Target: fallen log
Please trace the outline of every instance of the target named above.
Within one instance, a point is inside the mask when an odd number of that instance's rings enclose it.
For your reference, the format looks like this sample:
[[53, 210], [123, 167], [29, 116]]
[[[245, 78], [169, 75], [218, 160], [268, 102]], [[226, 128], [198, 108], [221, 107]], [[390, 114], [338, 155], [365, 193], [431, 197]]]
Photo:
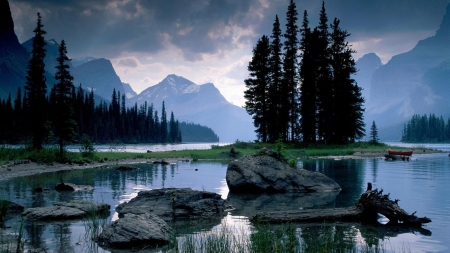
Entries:
[[354, 206], [346, 208], [318, 209], [297, 210], [287, 211], [265, 212], [261, 212], [255, 215], [251, 218], [251, 222], [281, 223], [292, 222], [313, 222], [336, 221], [354, 221], [377, 222], [377, 214], [381, 214], [388, 218], [391, 224], [401, 224], [409, 226], [419, 227], [426, 223], [432, 222], [430, 218], [425, 217], [421, 218], [415, 216], [415, 212], [410, 214], [399, 207], [397, 198], [393, 201], [389, 199], [389, 194], [383, 195], [383, 190], [372, 190], [368, 186], [368, 190], [362, 194], [359, 200]]

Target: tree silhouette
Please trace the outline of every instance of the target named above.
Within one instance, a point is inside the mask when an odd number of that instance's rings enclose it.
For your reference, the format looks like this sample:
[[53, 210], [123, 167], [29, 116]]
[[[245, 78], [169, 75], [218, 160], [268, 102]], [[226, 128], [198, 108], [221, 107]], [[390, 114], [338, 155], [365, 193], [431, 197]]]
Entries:
[[377, 127], [375, 123], [375, 121], [373, 121], [370, 132], [370, 142], [376, 144], [377, 144], [379, 140], [378, 136], [378, 132]]
[[55, 112], [55, 121], [56, 133], [59, 137], [59, 144], [60, 154], [62, 157], [64, 150], [64, 146], [69, 142], [73, 142], [76, 134], [74, 129], [76, 125], [74, 118], [74, 114], [72, 92], [74, 86], [72, 82], [73, 78], [69, 71], [69, 67], [68, 63], [70, 60], [67, 56], [67, 51], [65, 41], [62, 39], [59, 49], [59, 55], [57, 59], [58, 65], [56, 66], [57, 70], [55, 78], [58, 82], [53, 87], [56, 99]]
[[268, 37], [264, 35], [258, 41], [256, 46], [253, 50], [253, 57], [251, 62], [249, 62], [248, 69], [250, 77], [244, 81], [247, 88], [244, 92], [244, 98], [246, 98], [245, 107], [246, 111], [252, 116], [258, 139], [264, 142], [267, 142], [267, 125], [269, 120], [267, 116], [268, 114], [268, 109], [267, 96], [270, 79], [269, 73], [270, 69], [269, 59], [270, 55], [270, 43]]
[[46, 79], [44, 75], [45, 72], [44, 67], [45, 67], [44, 60], [46, 54], [46, 50], [44, 48], [45, 44], [44, 36], [46, 32], [43, 28], [40, 13], [37, 13], [38, 18], [36, 27], [34, 30], [35, 35], [33, 38], [33, 48], [31, 53], [31, 57], [29, 61], [26, 79], [27, 79], [25, 88], [27, 92], [27, 104], [26, 106], [27, 114], [26, 118], [27, 124], [31, 129], [29, 129], [32, 134], [32, 146], [36, 149], [42, 149], [42, 144], [47, 130], [46, 126], [47, 120], [47, 105], [46, 94], [47, 90]]

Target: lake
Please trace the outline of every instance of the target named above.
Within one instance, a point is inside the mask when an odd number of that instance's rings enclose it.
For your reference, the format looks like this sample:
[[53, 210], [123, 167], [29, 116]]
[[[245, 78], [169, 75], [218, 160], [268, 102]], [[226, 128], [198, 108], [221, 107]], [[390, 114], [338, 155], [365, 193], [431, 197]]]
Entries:
[[[84, 200], [109, 203], [112, 207], [111, 215], [102, 221], [107, 224], [118, 218], [113, 209], [119, 204], [136, 196], [139, 191], [159, 188], [178, 187], [189, 187], [193, 189], [211, 191], [221, 194], [235, 209], [231, 211], [217, 224], [200, 224], [196, 231], [207, 231], [222, 226], [238, 227], [239, 231], [248, 230], [251, 225], [247, 218], [259, 211], [341, 207], [352, 206], [366, 189], [367, 182], [372, 182], [374, 188], [384, 189], [384, 193], [390, 193], [391, 199], [400, 199], [399, 206], [409, 213], [416, 211], [418, 217], [428, 216], [433, 221], [418, 229], [404, 230], [386, 228], [382, 226], [369, 226], [356, 223], [322, 224], [296, 224], [299, 239], [304, 241], [319, 240], [317, 235], [330, 228], [336, 233], [341, 233], [357, 250], [362, 245], [375, 243], [388, 252], [450, 252], [450, 196], [450, 158], [446, 152], [441, 154], [413, 155], [412, 161], [387, 161], [383, 159], [356, 159], [348, 160], [312, 159], [300, 160], [299, 165], [308, 170], [321, 172], [332, 178], [342, 187], [342, 191], [338, 193], [303, 195], [298, 194], [252, 195], [243, 195], [229, 194], [225, 179], [228, 162], [224, 161], [198, 162], [179, 162], [173, 165], [139, 164], [140, 170], [129, 172], [118, 172], [115, 167], [107, 168], [81, 170], [38, 175], [0, 182], [0, 197], [12, 200], [26, 207], [49, 206], [55, 201]], [[89, 242], [85, 237], [87, 222], [76, 221], [71, 223], [51, 224], [25, 224], [24, 236], [26, 248], [39, 248], [49, 252], [109, 252]], [[38, 186], [52, 188], [59, 182], [61, 177], [67, 182], [93, 186], [94, 190], [86, 192], [78, 192], [61, 194], [54, 191], [44, 194], [34, 194], [33, 189]], [[20, 223], [20, 216], [6, 222], [5, 226], [11, 226], [11, 230], [0, 230], [0, 233], [17, 229]], [[449, 151], [450, 145], [443, 145], [442, 150]], [[388, 221], [381, 216], [379, 220], [382, 224]]]

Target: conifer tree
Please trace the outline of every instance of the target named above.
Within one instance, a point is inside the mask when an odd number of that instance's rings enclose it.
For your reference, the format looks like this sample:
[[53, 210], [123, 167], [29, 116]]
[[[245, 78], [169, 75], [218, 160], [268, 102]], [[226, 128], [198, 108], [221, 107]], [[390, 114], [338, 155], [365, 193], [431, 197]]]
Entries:
[[377, 144], [379, 140], [378, 136], [378, 132], [377, 127], [375, 123], [375, 121], [373, 121], [370, 132], [370, 142], [374, 144]]
[[331, 138], [331, 142], [341, 144], [351, 142], [364, 136], [363, 107], [364, 99], [362, 98], [361, 89], [351, 77], [352, 75], [356, 73], [355, 62], [352, 56], [355, 51], [351, 49], [346, 40], [350, 34], [339, 27], [340, 21], [335, 18], [331, 26], [332, 31], [330, 35], [331, 40], [330, 53], [330, 59], [333, 79], [332, 80], [333, 93], [332, 100], [332, 122], [333, 130]]
[[31, 128], [30, 131], [32, 134], [32, 146], [36, 149], [42, 149], [42, 145], [47, 131], [46, 125], [47, 121], [47, 105], [46, 94], [47, 90], [46, 79], [44, 75], [45, 69], [44, 58], [46, 54], [46, 50], [44, 48], [45, 44], [44, 36], [46, 32], [43, 28], [40, 13], [37, 13], [38, 18], [36, 27], [34, 30], [35, 35], [33, 38], [33, 48], [31, 53], [31, 57], [29, 61], [26, 79], [27, 79], [25, 88], [27, 92], [27, 103], [26, 107], [27, 113], [26, 120], [27, 118], [27, 125]]
[[64, 146], [69, 142], [73, 142], [76, 134], [74, 129], [76, 124], [74, 117], [73, 103], [71, 94], [74, 87], [73, 82], [73, 76], [70, 74], [68, 62], [71, 60], [67, 56], [67, 51], [65, 41], [62, 39], [59, 49], [59, 55], [57, 59], [57, 71], [55, 74], [55, 79], [57, 82], [53, 88], [56, 98], [55, 110], [56, 114], [55, 120], [56, 128], [56, 133], [59, 137], [59, 141], [60, 155], [63, 156]]
[[288, 7], [286, 29], [284, 36], [285, 40], [284, 45], [283, 76], [283, 83], [280, 92], [280, 96], [283, 98], [280, 103], [281, 107], [280, 115], [281, 115], [280, 123], [283, 130], [280, 132], [284, 141], [290, 140], [294, 141], [298, 130], [298, 55], [299, 48], [297, 19], [298, 15], [294, 1], [291, 0]]
[[332, 84], [332, 78], [330, 66], [329, 41], [328, 20], [325, 9], [325, 5], [323, 1], [320, 16], [320, 20], [318, 28], [318, 40], [316, 44], [318, 55], [316, 56], [318, 65], [317, 80], [317, 129], [319, 140], [325, 143], [331, 142], [333, 133], [332, 116], [333, 118], [333, 94], [334, 90]]
[[277, 14], [273, 26], [272, 33], [271, 37], [272, 41], [270, 44], [270, 54], [269, 63], [270, 67], [269, 76], [270, 77], [268, 90], [267, 101], [268, 112], [267, 119], [267, 141], [274, 143], [278, 139], [280, 135], [279, 131], [280, 129], [279, 125], [280, 121], [279, 114], [280, 116], [280, 104], [281, 98], [279, 93], [282, 83], [283, 72], [282, 67], [282, 44], [281, 39], [282, 33], [279, 21]]
[[267, 126], [269, 118], [268, 117], [268, 107], [267, 96], [270, 79], [270, 65], [269, 61], [270, 53], [270, 43], [268, 37], [264, 35], [258, 41], [256, 46], [253, 50], [253, 57], [251, 62], [249, 62], [248, 69], [250, 77], [244, 81], [247, 88], [244, 92], [244, 98], [246, 98], [245, 107], [246, 111], [252, 116], [258, 139], [263, 142], [267, 142]]
[[161, 128], [160, 132], [161, 140], [159, 140], [163, 143], [165, 143], [167, 142], [168, 134], [168, 129], [167, 116], [165, 108], [165, 103], [163, 100], [162, 104], [161, 119]]
[[302, 138], [304, 143], [312, 143], [316, 141], [317, 117], [316, 103], [316, 89], [318, 69], [317, 62], [317, 57], [318, 53], [316, 49], [316, 44], [318, 40], [318, 31], [316, 28], [312, 33], [309, 26], [308, 15], [305, 9], [303, 19], [302, 26], [300, 30], [301, 36], [300, 48], [302, 53], [301, 56], [300, 72], [299, 70], [301, 84], [300, 89], [300, 111], [301, 117], [300, 121]]

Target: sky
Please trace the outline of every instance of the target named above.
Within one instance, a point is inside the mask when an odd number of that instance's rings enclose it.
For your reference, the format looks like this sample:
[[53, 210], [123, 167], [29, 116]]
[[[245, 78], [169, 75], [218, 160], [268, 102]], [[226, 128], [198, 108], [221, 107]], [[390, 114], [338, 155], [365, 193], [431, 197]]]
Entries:
[[[252, 57], [252, 50], [259, 38], [264, 35], [271, 35], [274, 21], [277, 14], [280, 21], [282, 31], [285, 31], [286, 12], [290, 0], [63, 0], [9, 0], [17, 36], [21, 43], [31, 38], [37, 21], [37, 11], [41, 14], [44, 28], [47, 32], [45, 39], [65, 40], [69, 58], [76, 59], [87, 57], [105, 58], [111, 60], [116, 72], [123, 82], [129, 83], [137, 93], [160, 82], [169, 74], [181, 75], [199, 85], [211, 82], [215, 85], [229, 102], [242, 107], [245, 102], [243, 95], [245, 88], [244, 80], [248, 77], [247, 66]], [[434, 35], [440, 24], [450, 0], [329, 0], [324, 3], [329, 22], [336, 18], [341, 21], [340, 26], [352, 35], [347, 39], [356, 52], [353, 57], [356, 60], [368, 53], [376, 53], [385, 64], [392, 56], [409, 51], [421, 40]], [[307, 10], [311, 28], [318, 24], [322, 1], [310, 0], [295, 0], [300, 26], [304, 11]]]

